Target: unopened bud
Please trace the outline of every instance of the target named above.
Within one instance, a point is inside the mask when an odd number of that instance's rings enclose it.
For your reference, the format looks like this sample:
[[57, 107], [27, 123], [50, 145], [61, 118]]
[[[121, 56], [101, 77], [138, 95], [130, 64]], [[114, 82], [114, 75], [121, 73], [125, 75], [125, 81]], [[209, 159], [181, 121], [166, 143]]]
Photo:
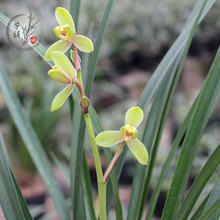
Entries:
[[81, 98], [80, 104], [83, 110], [83, 113], [86, 114], [89, 112], [88, 110], [90, 102], [88, 97], [84, 96]]

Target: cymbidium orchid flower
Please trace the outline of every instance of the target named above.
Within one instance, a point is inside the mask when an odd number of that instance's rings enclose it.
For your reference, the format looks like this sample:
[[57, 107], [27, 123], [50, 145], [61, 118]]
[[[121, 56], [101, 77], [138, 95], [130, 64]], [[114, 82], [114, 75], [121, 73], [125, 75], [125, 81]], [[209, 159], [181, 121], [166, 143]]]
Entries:
[[65, 54], [59, 51], [52, 51], [50, 55], [52, 60], [54, 61], [55, 65], [53, 68], [48, 71], [48, 75], [54, 80], [61, 83], [67, 84], [67, 86], [60, 92], [56, 95], [52, 103], [51, 110], [52, 111], [54, 111], [58, 109], [63, 106], [64, 103], [71, 93], [73, 89], [73, 87], [77, 79], [77, 73], [75, 69]]
[[101, 146], [104, 147], [110, 147], [122, 142], [126, 142], [129, 148], [135, 157], [141, 164], [146, 165], [148, 161], [148, 153], [143, 143], [137, 138], [138, 134], [137, 128], [142, 121], [143, 119], [143, 112], [141, 108], [137, 107], [132, 107], [126, 112], [125, 119], [125, 126], [121, 127], [120, 131], [104, 131], [97, 135], [96, 139], [96, 143]]
[[55, 27], [54, 30], [55, 35], [60, 39], [61, 39], [50, 46], [47, 51], [44, 58], [46, 60], [50, 60], [52, 59], [51, 52], [56, 51], [60, 51], [64, 53], [70, 48], [71, 44], [72, 44], [76, 47], [83, 52], [85, 52], [89, 53], [93, 51], [93, 44], [91, 40], [85, 36], [76, 34], [75, 26], [72, 17], [69, 12], [65, 9], [61, 7], [57, 7], [55, 13], [56, 19], [59, 24], [59, 26]]

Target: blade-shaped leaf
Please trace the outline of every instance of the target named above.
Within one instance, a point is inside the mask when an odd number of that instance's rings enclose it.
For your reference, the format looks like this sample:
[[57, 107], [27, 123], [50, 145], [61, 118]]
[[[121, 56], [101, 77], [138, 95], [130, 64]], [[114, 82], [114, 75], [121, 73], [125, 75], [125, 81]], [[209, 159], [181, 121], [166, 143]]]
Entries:
[[104, 14], [100, 25], [99, 28], [95, 43], [94, 50], [94, 51], [91, 56], [89, 63], [88, 72], [88, 77], [87, 82], [89, 82], [86, 87], [85, 89], [85, 93], [89, 98], [91, 93], [91, 92], [95, 75], [96, 65], [97, 67], [98, 58], [102, 42], [103, 39], [105, 34], [110, 17], [115, 1], [116, 0], [108, 0], [107, 6], [106, 6]]
[[[173, 92], [175, 89], [176, 84], [175, 81], [178, 81], [178, 77], [175, 78], [176, 74], [176, 70], [177, 68], [182, 54], [180, 54], [178, 58], [174, 64], [169, 69], [169, 73], [165, 77], [157, 93], [150, 111], [147, 122], [144, 129], [142, 141], [147, 148], [149, 152], [150, 156], [149, 157], [150, 161], [148, 166], [146, 167], [138, 165], [136, 170], [132, 187], [132, 190], [128, 214], [128, 218], [133, 219], [141, 216], [145, 202], [145, 199], [148, 191], [149, 183], [150, 178], [154, 162], [155, 157], [159, 143], [161, 135], [168, 112], [169, 112], [170, 104], [169, 100], [171, 100], [173, 96]], [[155, 139], [159, 141], [154, 143]], [[139, 207], [135, 209], [134, 207]]]
[[[209, 209], [216, 200], [220, 198], [220, 177], [219, 177], [212, 191], [208, 200], [204, 209], [203, 214]], [[217, 210], [216, 210], [214, 214], [209, 217], [209, 220], [213, 220], [217, 219], [220, 215], [220, 208]]]
[[177, 219], [187, 219], [193, 207], [204, 187], [215, 170], [220, 163], [220, 145], [217, 146], [217, 147], [211, 155], [202, 169], [194, 181], [185, 199], [184, 200], [180, 210], [179, 211], [177, 217]]
[[54, 176], [51, 166], [47, 157], [40, 142], [36, 135], [36, 134], [22, 108], [21, 104], [12, 87], [9, 83], [9, 80], [5, 72], [1, 63], [0, 64], [0, 87], [6, 103], [8, 107], [15, 124], [16, 125], [25, 144], [27, 149], [31, 156], [50, 194], [52, 199], [61, 219], [69, 219], [69, 214], [65, 202], [65, 200], [58, 186], [57, 181]]
[[71, 0], [70, 3], [70, 14], [71, 14], [75, 24], [75, 29], [77, 32], [78, 26], [78, 22], [80, 7], [80, 2], [82, 1], [78, 0]]
[[65, 178], [65, 179], [68, 184], [69, 187], [70, 185], [70, 172], [69, 168], [62, 163], [52, 151], [51, 157], [52, 156], [54, 163], [60, 170]]
[[215, 101], [220, 89], [220, 79], [219, 75], [220, 67], [220, 49], [219, 49], [216, 56], [200, 94], [197, 105], [196, 105], [189, 128], [186, 134], [181, 151], [174, 174], [172, 181], [171, 186], [169, 190], [164, 209], [162, 219], [170, 219], [175, 218], [182, 196], [187, 179], [198, 145], [200, 139], [204, 129], [206, 125], [211, 111], [214, 105]]
[[85, 214], [84, 205], [84, 201], [79, 199], [79, 198], [83, 198], [83, 194], [82, 175], [82, 170], [83, 148], [83, 144], [85, 132], [85, 125], [84, 120], [82, 116], [82, 111], [80, 105], [74, 105], [74, 111], [72, 127], [72, 137], [71, 144], [70, 165], [70, 175], [71, 193], [72, 207], [74, 218], [75, 219], [82, 219], [82, 214]]
[[[202, 215], [199, 219], [200, 220], [207, 220], [214, 214], [215, 214], [216, 211], [219, 207], [220, 209], [220, 198], [213, 203], [215, 204], [211, 204], [213, 205], [203, 214]], [[219, 218], [219, 215], [216, 217]]]
[[[167, 53], [166, 55], [154, 73], [148, 84], [145, 89], [140, 99], [139, 100], [138, 105], [144, 109], [145, 110], [148, 104], [154, 93], [160, 84], [160, 83], [157, 82], [161, 82], [164, 76], [170, 72], [169, 69], [173, 66], [174, 62], [181, 52], [182, 48], [184, 48], [186, 43], [187, 37], [189, 36], [190, 32], [192, 29], [196, 19], [198, 16], [199, 10], [201, 10], [201, 6], [199, 1], [198, 3], [195, 7], [192, 13], [193, 16], [190, 16], [194, 19], [188, 20], [187, 24], [181, 34]], [[135, 175], [133, 188], [132, 193], [133, 194], [137, 196], [135, 200], [132, 194], [130, 202], [134, 204], [131, 208], [131, 205], [129, 209], [128, 219], [135, 219], [136, 214], [135, 213], [139, 211], [134, 207], [139, 207], [137, 204], [141, 196], [145, 195], [145, 193], [140, 193], [142, 188], [140, 187], [143, 183], [139, 179], [135, 178], [138, 176], [142, 177], [143, 176], [143, 172], [145, 169], [140, 166], [137, 166], [140, 168], [136, 170]], [[203, 18], [207, 11], [213, 3], [213, 1], [209, 1], [206, 6], [204, 11], [202, 15]], [[150, 133], [150, 137], [148, 134], [147, 138], [151, 137], [153, 133]], [[152, 126], [154, 126], [156, 122], [152, 122]], [[149, 145], [145, 143], [144, 142], [145, 146], [149, 147]], [[144, 204], [144, 200], [143, 199], [142, 204], [143, 205]], [[136, 192], [139, 192], [139, 197]], [[149, 179], [148, 177], [148, 181], [149, 183]]]
[[93, 196], [92, 191], [92, 185], [90, 177], [89, 168], [86, 159], [86, 154], [84, 150], [83, 159], [83, 179], [85, 194], [85, 201], [87, 206], [89, 210], [87, 215], [87, 219], [95, 220], [96, 218], [94, 208]]
[[[82, 76], [84, 86], [86, 84], [86, 80], [88, 76], [88, 68], [89, 58], [90, 54], [86, 53], [83, 53], [82, 58], [82, 62], [81, 66], [82, 70]], [[87, 36], [91, 39], [92, 39], [93, 29], [93, 23], [91, 23], [88, 31]]]
[[199, 218], [203, 213], [203, 211], [209, 198], [210, 194], [210, 192], [202, 202], [194, 213], [192, 217], [191, 216], [190, 220], [198, 220]]
[[168, 155], [167, 158], [162, 167], [159, 178], [158, 179], [157, 184], [150, 199], [146, 220], [148, 220], [152, 219], [153, 212], [155, 208], [157, 200], [158, 200], [159, 194], [161, 190], [162, 185], [169, 170], [170, 165], [173, 158], [179, 145], [180, 141], [181, 141], [190, 122], [192, 115], [192, 114], [194, 111], [196, 103], [198, 99], [196, 99], [186, 117], [179, 129], [177, 134], [174, 140], [171, 150]]
[[14, 220], [24, 219], [24, 214], [17, 194], [15, 185], [13, 180], [8, 162], [8, 156], [6, 153], [6, 148], [4, 144], [2, 137], [0, 133], [0, 194], [1, 194], [0, 198], [0, 202], [4, 215], [6, 219], [16, 219]]
[[[156, 138], [155, 143], [152, 149], [152, 153], [150, 163], [148, 168], [145, 173], [144, 190], [144, 194], [143, 192], [144, 197], [142, 197], [142, 201], [141, 208], [139, 215], [140, 216], [141, 216], [144, 206], [145, 200], [149, 185], [156, 157], [161, 137], [162, 133], [165, 123], [170, 107], [172, 98], [176, 89], [177, 83], [180, 77], [181, 72], [182, 72], [185, 60], [191, 43], [199, 20], [202, 13], [206, 4], [206, 2], [204, 2], [200, 11], [199, 12], [198, 16], [195, 21], [193, 25], [188, 40], [187, 38], [186, 46], [184, 49], [183, 54], [181, 58], [180, 63], [169, 93], [170, 93], [168, 97], [167, 98], [167, 102], [165, 106], [164, 107], [164, 111], [160, 121], [160, 125], [159, 127], [158, 134], [156, 134]], [[162, 98], [166, 93], [163, 94], [163, 91], [161, 91], [161, 87], [158, 91], [162, 92], [161, 96]], [[144, 139], [145, 139], [149, 136], [145, 136], [144, 134]], [[165, 87], [164, 92], [168, 89]], [[160, 95], [159, 98], [160, 100]]]
[[[171, 66], [177, 57], [178, 55], [185, 46], [186, 45], [186, 41], [188, 38], [197, 17], [205, 0], [199, 0], [201, 1], [197, 1], [197, 3], [193, 9], [184, 28], [179, 36], [168, 51], [163, 59], [155, 71], [144, 90], [139, 100], [137, 105], [139, 106], [145, 111], [156, 90], [157, 90], [161, 83], [163, 78], [166, 74], [168, 70]], [[199, 23], [200, 23], [214, 3], [216, 1], [214, 0], [209, 0], [206, 5], [201, 16], [200, 16], [198, 24]]]
[[11, 175], [13, 179], [13, 180], [16, 190], [20, 203], [23, 213], [23, 214], [25, 218], [25, 220], [31, 220], [32, 218], [31, 214], [29, 210], [26, 202], [21, 192], [19, 187], [13, 174], [11, 170], [9, 171], [11, 171]]

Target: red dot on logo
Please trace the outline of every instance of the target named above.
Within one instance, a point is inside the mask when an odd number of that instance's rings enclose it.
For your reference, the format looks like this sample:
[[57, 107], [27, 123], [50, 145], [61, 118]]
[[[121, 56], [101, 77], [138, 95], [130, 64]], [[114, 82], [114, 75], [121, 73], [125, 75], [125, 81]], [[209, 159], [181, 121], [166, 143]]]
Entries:
[[32, 44], [35, 44], [37, 40], [37, 37], [31, 37], [30, 40]]

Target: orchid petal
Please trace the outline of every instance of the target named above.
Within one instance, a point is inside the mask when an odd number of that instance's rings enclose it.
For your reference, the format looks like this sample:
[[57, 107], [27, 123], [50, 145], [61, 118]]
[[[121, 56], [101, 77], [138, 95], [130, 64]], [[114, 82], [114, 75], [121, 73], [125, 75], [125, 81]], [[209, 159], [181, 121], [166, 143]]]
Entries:
[[75, 35], [73, 42], [73, 43], [77, 48], [83, 52], [90, 53], [94, 50], [92, 41], [89, 38], [82, 35]]
[[55, 66], [53, 68], [48, 71], [48, 75], [55, 81], [62, 83], [67, 84], [71, 83], [71, 79], [68, 76]]
[[120, 131], [104, 131], [102, 132], [96, 136], [96, 143], [101, 146], [104, 147], [110, 147], [115, 145], [123, 141], [123, 136]]
[[58, 68], [66, 74], [72, 79], [77, 75], [77, 73], [75, 69], [65, 54], [59, 51], [55, 51], [51, 52], [51, 55], [52, 59], [54, 62], [58, 67]]
[[70, 84], [66, 87], [60, 92], [56, 95], [52, 103], [51, 110], [52, 111], [54, 111], [60, 108], [61, 107], [62, 107], [66, 100], [69, 96], [71, 93], [73, 89], [73, 84]]
[[142, 109], [138, 107], [134, 107], [130, 108], [126, 113], [125, 118], [125, 125], [129, 125], [134, 127], [138, 127], [141, 122], [143, 121], [143, 117], [144, 117]]
[[56, 42], [49, 47], [46, 52], [44, 58], [46, 60], [52, 60], [51, 54], [50, 53], [54, 51], [59, 51], [64, 53], [68, 50], [71, 45], [71, 43], [63, 41], [64, 40], [60, 40]]
[[136, 138], [137, 139], [132, 139], [127, 142], [126, 142], [129, 148], [138, 161], [140, 163], [144, 165], [146, 165], [148, 161], [148, 153], [144, 145], [141, 141]]
[[73, 28], [75, 34], [76, 30], [75, 32], [75, 27], [74, 22], [71, 15], [70, 15], [69, 11], [64, 8], [60, 7], [57, 7], [55, 11], [55, 14], [57, 22], [61, 25], [65, 25], [66, 24]]

